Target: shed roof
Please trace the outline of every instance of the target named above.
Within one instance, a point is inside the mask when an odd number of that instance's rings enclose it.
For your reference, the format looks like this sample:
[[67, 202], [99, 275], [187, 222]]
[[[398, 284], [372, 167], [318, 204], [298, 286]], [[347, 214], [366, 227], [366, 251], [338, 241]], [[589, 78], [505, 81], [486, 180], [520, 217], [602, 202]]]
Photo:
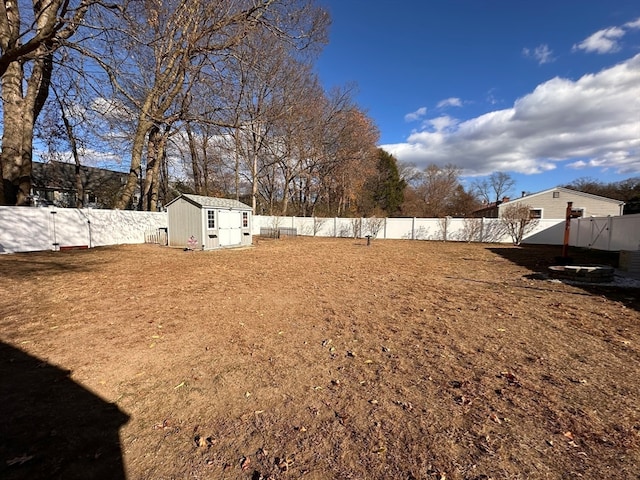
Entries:
[[181, 198], [196, 206], [201, 207], [221, 208], [228, 209], [251, 210], [251, 207], [239, 201], [232, 199], [221, 198], [190, 194], [181, 194], [180, 196], [167, 204], [167, 207]]

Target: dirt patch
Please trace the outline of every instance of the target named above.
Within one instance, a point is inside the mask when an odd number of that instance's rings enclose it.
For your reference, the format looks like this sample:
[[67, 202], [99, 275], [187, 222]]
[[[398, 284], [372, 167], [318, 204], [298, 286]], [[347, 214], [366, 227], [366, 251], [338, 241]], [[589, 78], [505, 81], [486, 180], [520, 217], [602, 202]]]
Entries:
[[154, 246], [133, 246], [1, 256], [0, 351], [0, 478], [204, 478], [231, 479], [342, 478], [453, 479], [635, 478], [640, 464], [640, 290], [553, 283], [541, 275], [553, 261], [558, 249], [414, 241], [374, 241], [368, 248], [364, 239], [299, 239], [259, 240], [253, 249], [193, 252]]

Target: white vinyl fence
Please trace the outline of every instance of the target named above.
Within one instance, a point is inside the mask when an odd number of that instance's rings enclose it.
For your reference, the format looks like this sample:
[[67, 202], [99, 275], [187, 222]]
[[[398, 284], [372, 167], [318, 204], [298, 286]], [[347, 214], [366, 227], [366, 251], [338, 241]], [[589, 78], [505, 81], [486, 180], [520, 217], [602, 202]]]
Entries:
[[0, 207], [0, 253], [9, 253], [33, 251], [54, 250], [67, 247], [89, 247], [119, 244], [145, 243], [145, 233], [156, 232], [161, 228], [167, 228], [167, 215], [162, 212], [145, 212], [114, 210], [17, 207]]
[[[504, 230], [499, 219], [481, 218], [469, 218], [465, 219], [455, 218], [429, 219], [423, 218], [333, 218], [253, 216], [253, 235], [260, 235], [260, 229], [296, 228], [298, 235], [332, 237], [364, 237], [368, 235], [378, 239], [405, 239], [503, 243], [511, 243], [512, 239]], [[523, 243], [531, 243], [561, 245], [564, 237], [564, 220], [541, 220], [538, 224], [525, 238]]]
[[572, 220], [571, 228], [570, 245], [601, 250], [618, 251], [626, 250], [631, 251], [640, 250], [640, 214], [611, 217], [601, 217], [581, 218]]
[[[109, 245], [143, 243], [147, 241], [163, 243], [162, 239], [166, 238], [167, 212], [147, 212], [112, 210], [16, 207], [0, 207], [0, 253], [54, 250], [66, 247], [84, 246], [89, 247]], [[499, 219], [460, 219], [388, 218], [372, 219], [254, 216], [252, 221], [253, 235], [260, 235], [260, 228], [295, 228], [298, 235], [333, 237], [364, 237], [368, 235], [378, 239], [403, 239], [503, 243], [511, 243], [512, 239], [502, 230]], [[603, 250], [640, 250], [640, 214], [617, 217], [598, 217], [575, 219], [571, 222], [570, 245]], [[558, 220], [541, 220], [532, 232], [525, 236], [523, 243], [557, 245], [562, 245], [564, 237], [564, 219]]]

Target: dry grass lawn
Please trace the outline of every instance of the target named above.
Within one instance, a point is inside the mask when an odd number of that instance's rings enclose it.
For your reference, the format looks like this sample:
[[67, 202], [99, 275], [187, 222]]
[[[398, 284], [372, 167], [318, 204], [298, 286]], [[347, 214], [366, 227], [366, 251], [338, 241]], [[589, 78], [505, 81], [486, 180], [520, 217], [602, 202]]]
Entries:
[[552, 282], [540, 275], [559, 253], [558, 247], [523, 247], [414, 241], [374, 241], [369, 248], [363, 239], [257, 239], [254, 248], [195, 253], [151, 245], [128, 246], [0, 256], [0, 478], [221, 479], [577, 479], [632, 479], [640, 473], [640, 290]]

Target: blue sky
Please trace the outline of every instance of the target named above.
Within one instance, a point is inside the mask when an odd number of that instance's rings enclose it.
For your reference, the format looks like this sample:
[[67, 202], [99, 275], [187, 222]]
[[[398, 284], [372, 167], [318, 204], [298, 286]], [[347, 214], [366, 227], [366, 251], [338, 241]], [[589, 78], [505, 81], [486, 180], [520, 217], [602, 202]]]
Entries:
[[513, 193], [541, 191], [586, 176], [607, 183], [640, 176], [640, 3], [636, 0], [540, 0], [533, 2], [506, 0], [400, 0], [394, 3], [377, 0], [319, 0], [333, 16], [329, 42], [316, 67], [325, 88], [355, 84], [357, 104], [372, 118], [380, 130], [380, 145], [401, 161], [419, 166], [454, 164], [463, 169], [464, 182], [499, 170], [511, 174], [517, 183]]

